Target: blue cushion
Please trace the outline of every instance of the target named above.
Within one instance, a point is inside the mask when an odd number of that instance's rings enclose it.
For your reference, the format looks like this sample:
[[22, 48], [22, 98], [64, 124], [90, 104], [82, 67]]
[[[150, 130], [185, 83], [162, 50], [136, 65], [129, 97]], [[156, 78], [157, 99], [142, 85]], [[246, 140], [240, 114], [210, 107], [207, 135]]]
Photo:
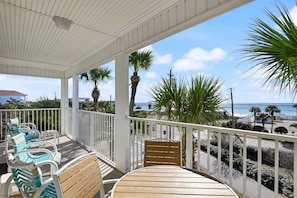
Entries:
[[32, 134], [27, 134], [29, 135], [25, 135], [25, 140], [28, 141], [33, 140], [31, 139], [36, 139], [40, 136]]

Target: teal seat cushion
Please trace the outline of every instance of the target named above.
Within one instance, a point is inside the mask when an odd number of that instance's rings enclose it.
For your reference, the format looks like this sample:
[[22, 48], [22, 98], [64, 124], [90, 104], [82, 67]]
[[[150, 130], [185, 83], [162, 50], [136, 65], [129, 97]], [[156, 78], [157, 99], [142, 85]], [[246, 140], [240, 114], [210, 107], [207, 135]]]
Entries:
[[28, 141], [35, 139], [38, 139], [39, 138], [38, 135], [30, 134], [26, 135], [25, 136], [25, 140]]

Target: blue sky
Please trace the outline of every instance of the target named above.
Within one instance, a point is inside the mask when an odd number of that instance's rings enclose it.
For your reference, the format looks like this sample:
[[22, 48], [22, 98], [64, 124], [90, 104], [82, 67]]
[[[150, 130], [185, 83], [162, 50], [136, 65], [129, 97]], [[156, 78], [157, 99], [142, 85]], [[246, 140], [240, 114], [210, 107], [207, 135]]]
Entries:
[[[149, 71], [145, 72], [139, 72], [141, 79], [137, 91], [136, 102], [146, 102], [151, 100], [150, 95], [150, 88], [160, 82], [162, 76], [166, 77], [172, 67], [173, 75], [178, 79], [182, 77], [189, 79], [194, 75], [202, 74], [209, 75], [219, 79], [222, 84], [222, 94], [228, 103], [230, 99], [230, 87], [233, 91], [233, 97], [234, 103], [283, 102], [295, 102], [291, 96], [285, 93], [281, 94], [272, 91], [267, 87], [262, 87], [265, 75], [262, 71], [257, 71], [251, 75], [245, 71], [253, 65], [249, 64], [242, 64], [237, 53], [247, 37], [247, 32], [253, 19], [257, 17], [272, 25], [271, 22], [264, 13], [265, 8], [277, 14], [275, 5], [280, 2], [284, 4], [290, 12], [292, 17], [297, 20], [296, 0], [256, 0], [256, 1], [214, 18], [149, 46], [145, 48], [153, 51], [154, 57], [153, 64]], [[55, 96], [60, 99], [60, 80], [30, 77], [6, 75], [0, 74], [0, 89], [9, 90], [15, 90], [28, 95], [28, 100], [34, 101], [41, 97], [46, 97], [52, 100]], [[108, 100], [115, 97], [114, 88], [114, 79], [98, 86], [101, 92], [100, 100]], [[80, 82], [79, 96], [91, 98], [92, 83], [88, 83]], [[105, 65], [111, 69], [114, 77], [114, 61]], [[72, 97], [72, 82], [70, 81], [69, 96]]]

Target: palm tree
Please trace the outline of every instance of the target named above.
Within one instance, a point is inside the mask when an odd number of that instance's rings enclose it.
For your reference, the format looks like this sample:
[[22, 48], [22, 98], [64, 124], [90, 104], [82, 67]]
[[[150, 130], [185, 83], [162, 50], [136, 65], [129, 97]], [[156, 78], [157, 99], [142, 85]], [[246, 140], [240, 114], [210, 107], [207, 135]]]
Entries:
[[92, 82], [94, 85], [91, 96], [92, 96], [93, 100], [94, 111], [97, 111], [98, 109], [98, 100], [100, 96], [100, 92], [98, 86], [98, 84], [112, 78], [110, 74], [111, 74], [111, 70], [109, 68], [99, 67], [100, 68], [95, 68], [89, 71], [90, 72], [83, 73], [80, 75], [80, 79], [85, 81], [88, 82]]
[[272, 89], [281, 91], [287, 90], [295, 96], [297, 92], [297, 55], [296, 51], [297, 41], [297, 29], [287, 9], [283, 6], [282, 7], [276, 6], [276, 7], [281, 17], [275, 15], [266, 9], [266, 14], [275, 24], [270, 26], [260, 19], [255, 19], [248, 34], [248, 44], [243, 45], [243, 48], [238, 51], [242, 54], [245, 61], [253, 63], [255, 65], [250, 69], [261, 67], [259, 68], [264, 69], [267, 75], [264, 85], [270, 85]]
[[153, 99], [154, 103], [154, 109], [159, 115], [162, 110], [164, 110], [168, 120], [175, 121], [185, 121], [186, 114], [184, 111], [186, 104], [186, 97], [185, 97], [187, 94], [186, 87], [185, 83], [181, 80], [179, 84], [176, 80], [173, 81], [169, 79], [163, 78], [161, 79], [163, 80], [156, 85], [151, 88], [151, 95]]
[[249, 110], [249, 112], [252, 112], [254, 117], [254, 126], [256, 122], [256, 116], [259, 115], [257, 114], [261, 112], [260, 108], [258, 107], [253, 106], [253, 108], [252, 106]]
[[149, 51], [138, 52], [134, 52], [130, 54], [129, 59], [130, 66], [132, 69], [133, 70], [133, 74], [130, 78], [131, 82], [131, 95], [129, 109], [129, 114], [132, 115], [134, 106], [135, 104], [135, 99], [137, 88], [138, 85], [140, 81], [140, 77], [138, 76], [138, 72], [141, 70], [147, 70], [151, 67], [153, 58], [152, 51], [148, 50]]
[[218, 80], [212, 77], [207, 77], [200, 75], [192, 78], [190, 83], [186, 83], [182, 78], [179, 83], [175, 81], [172, 84], [172, 80], [168, 79], [162, 78], [162, 82], [157, 85], [151, 88], [152, 94], [151, 94], [155, 104], [155, 110], [159, 112], [164, 109], [169, 120], [192, 123], [205, 124], [211, 122], [217, 121], [220, 117], [218, 111], [222, 102], [222, 96], [220, 91], [221, 85]]
[[189, 115], [186, 122], [193, 123], [204, 124], [211, 123], [215, 124], [216, 121], [221, 118], [219, 111], [222, 101], [223, 103], [221, 92], [221, 84], [218, 79], [216, 79], [213, 77], [207, 77], [203, 75], [199, 75], [191, 79], [191, 83], [188, 85], [187, 108], [186, 108]]
[[[217, 79], [210, 77], [205, 77], [202, 75], [192, 78], [190, 83], [186, 83], [182, 78], [178, 83], [176, 80], [169, 77], [168, 79], [162, 78], [161, 82], [151, 88], [152, 94], [151, 94], [154, 101], [154, 109], [158, 112], [164, 110], [167, 116], [168, 120], [183, 122], [205, 124], [203, 123], [213, 122], [217, 120], [220, 116], [218, 112], [220, 106], [222, 101], [221, 98], [223, 98], [221, 94], [220, 89], [221, 85]], [[182, 136], [183, 146], [182, 151], [183, 155], [183, 165], [185, 165], [185, 160], [186, 152], [185, 148], [186, 144], [185, 140], [186, 135], [184, 129], [185, 128], [181, 128], [182, 132]], [[193, 142], [193, 168], [197, 168], [197, 163], [194, 159], [194, 154], [197, 149], [197, 141], [194, 137]]]
[[280, 113], [281, 111], [277, 106], [273, 105], [270, 105], [265, 108], [265, 112], [268, 112], [272, 119], [271, 128], [271, 134], [273, 131], [273, 125], [274, 121], [273, 123], [274, 119], [274, 113]]
[[264, 113], [260, 113], [258, 117], [259, 117], [260, 120], [261, 118], [262, 126], [264, 129], [265, 127], [265, 123], [267, 120], [269, 116], [269, 115]]

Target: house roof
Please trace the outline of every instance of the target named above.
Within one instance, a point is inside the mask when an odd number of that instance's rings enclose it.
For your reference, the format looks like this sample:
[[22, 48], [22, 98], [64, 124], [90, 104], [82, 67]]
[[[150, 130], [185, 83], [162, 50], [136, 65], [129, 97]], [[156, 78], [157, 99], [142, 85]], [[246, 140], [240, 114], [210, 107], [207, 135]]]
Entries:
[[[0, 0], [0, 73], [53, 78], [70, 78], [113, 60], [115, 56], [124, 53], [130, 53], [148, 45], [228, 11], [254, 0], [148, 0], [102, 0], [94, 1], [78, 0], [74, 1], [68, 0], [28, 0], [16, 1]], [[68, 31], [56, 27], [53, 19], [55, 15], [73, 21]]]
[[28, 95], [12, 90], [0, 90], [0, 96], [26, 96]]

